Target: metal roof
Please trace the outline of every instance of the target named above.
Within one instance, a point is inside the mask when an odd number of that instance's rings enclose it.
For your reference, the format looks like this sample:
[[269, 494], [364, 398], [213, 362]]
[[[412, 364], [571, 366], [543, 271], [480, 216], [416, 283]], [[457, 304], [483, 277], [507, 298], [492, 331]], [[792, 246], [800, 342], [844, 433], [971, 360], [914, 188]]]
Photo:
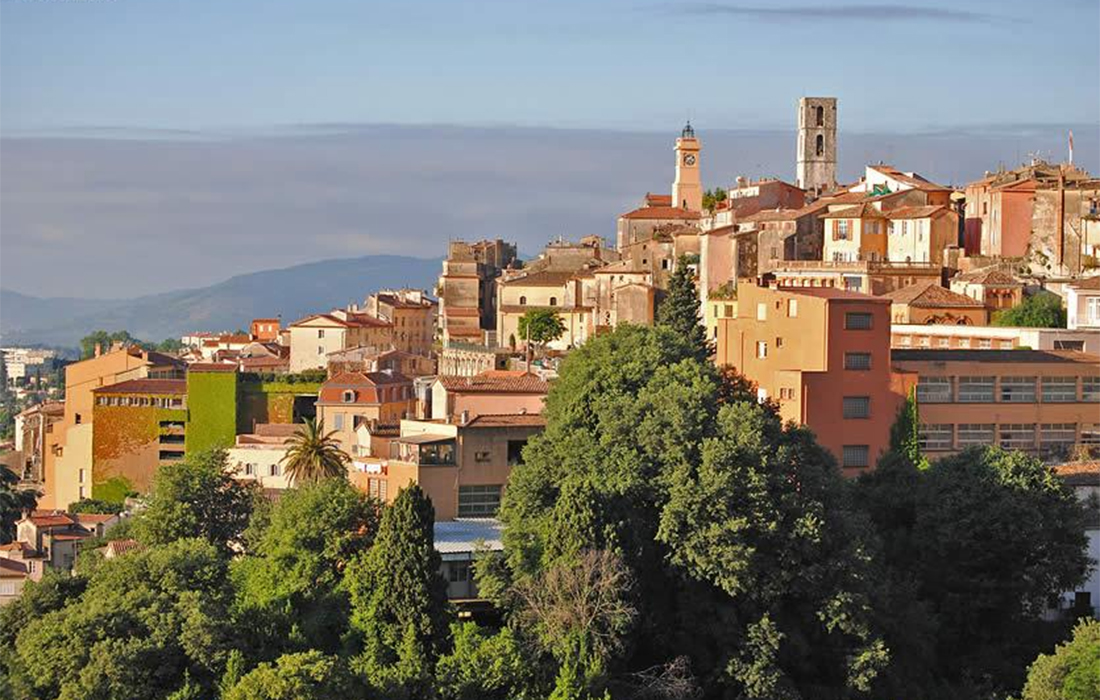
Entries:
[[434, 527], [435, 548], [446, 560], [470, 557], [457, 557], [448, 555], [470, 555], [484, 548], [490, 551], [503, 551], [502, 535], [503, 525], [499, 520], [492, 518], [470, 518], [435, 522]]

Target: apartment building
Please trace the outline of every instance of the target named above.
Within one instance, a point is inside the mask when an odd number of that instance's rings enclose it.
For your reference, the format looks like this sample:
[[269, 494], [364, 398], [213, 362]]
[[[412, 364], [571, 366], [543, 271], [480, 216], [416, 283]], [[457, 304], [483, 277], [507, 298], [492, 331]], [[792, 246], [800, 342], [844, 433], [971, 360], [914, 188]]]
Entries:
[[290, 324], [290, 372], [299, 372], [310, 369], [318, 369], [327, 367], [329, 354], [355, 347], [372, 347], [388, 349], [392, 346], [394, 328], [392, 323], [362, 312], [355, 306], [348, 309], [338, 309], [329, 313], [312, 315]]
[[350, 455], [356, 454], [358, 442], [357, 431], [361, 425], [374, 422], [393, 423], [415, 416], [416, 402], [412, 380], [404, 375], [392, 372], [345, 372], [332, 377], [321, 386], [316, 405], [318, 418], [323, 421], [326, 433], [333, 431], [343, 450]]
[[1077, 448], [1100, 449], [1100, 366], [1095, 355], [1073, 351], [1033, 350], [952, 350], [927, 349], [923, 350], [894, 350], [893, 363], [899, 369], [919, 375], [917, 398], [920, 412], [922, 448], [931, 458], [953, 453], [971, 446], [996, 444], [1008, 449], [1022, 450], [1053, 459], [1063, 459]]
[[893, 371], [890, 360], [890, 301], [837, 288], [803, 288], [763, 287], [743, 280], [737, 287], [736, 317], [717, 319], [717, 364], [732, 366], [758, 385], [758, 398], [777, 400], [783, 418], [810, 427], [820, 443], [834, 454], [848, 475], [873, 467], [878, 456], [888, 448], [890, 428], [915, 376]]
[[241, 481], [254, 483], [266, 490], [285, 490], [293, 485], [285, 473], [284, 459], [289, 447], [286, 442], [301, 428], [301, 424], [277, 424], [257, 424], [251, 433], [237, 435], [234, 446], [227, 449], [227, 461], [234, 473], [234, 478]]
[[1100, 330], [1100, 276], [1095, 276], [1066, 285], [1067, 327], [1071, 329], [1089, 329]]
[[431, 354], [437, 318], [438, 303], [421, 290], [411, 289], [400, 289], [396, 290], [383, 290], [369, 296], [365, 305], [369, 314], [384, 321], [390, 322], [393, 327], [393, 347], [399, 351], [425, 356]]
[[433, 383], [431, 391], [431, 419], [446, 421], [460, 418], [464, 415], [469, 419], [484, 414], [528, 413], [541, 414], [549, 387], [548, 381], [526, 371], [508, 370], [490, 370], [472, 377], [456, 376], [438, 376]]
[[458, 341], [479, 344], [483, 342], [486, 331], [492, 331], [496, 325], [497, 298], [496, 281], [504, 269], [512, 267], [518, 259], [515, 244], [496, 239], [469, 243], [462, 241], [450, 241], [447, 258], [443, 261], [442, 272], [437, 284], [439, 323], [443, 342]]
[[1039, 350], [1073, 350], [1085, 352], [1100, 357], [1100, 330], [1081, 330], [973, 325], [928, 324], [919, 322], [905, 324], [893, 323], [891, 330], [891, 347], [901, 349], [989, 349], [1007, 350], [1019, 348]]

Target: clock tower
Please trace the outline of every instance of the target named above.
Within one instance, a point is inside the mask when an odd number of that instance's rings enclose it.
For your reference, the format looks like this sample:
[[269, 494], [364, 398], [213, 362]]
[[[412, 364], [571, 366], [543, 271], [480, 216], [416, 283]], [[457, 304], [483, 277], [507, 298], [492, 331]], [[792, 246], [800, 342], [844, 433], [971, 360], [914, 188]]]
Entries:
[[697, 212], [702, 210], [702, 189], [699, 171], [699, 158], [700, 144], [689, 121], [682, 131], [681, 136], [677, 138], [675, 147], [676, 159], [675, 179], [672, 188], [672, 205]]

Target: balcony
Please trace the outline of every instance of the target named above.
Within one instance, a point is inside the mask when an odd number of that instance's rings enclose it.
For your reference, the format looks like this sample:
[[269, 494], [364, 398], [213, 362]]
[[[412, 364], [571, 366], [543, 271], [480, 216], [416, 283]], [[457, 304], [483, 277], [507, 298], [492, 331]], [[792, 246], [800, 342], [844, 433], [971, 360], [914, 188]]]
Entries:
[[420, 466], [456, 466], [456, 441], [454, 437], [426, 434], [401, 437], [390, 444], [390, 459]]
[[903, 272], [913, 270], [919, 270], [924, 271], [941, 269], [939, 264], [931, 262], [901, 262], [876, 260], [839, 261], [817, 260], [796, 260], [794, 261], [776, 261], [774, 270], [778, 272], [782, 271], [817, 270], [870, 273], [879, 272]]

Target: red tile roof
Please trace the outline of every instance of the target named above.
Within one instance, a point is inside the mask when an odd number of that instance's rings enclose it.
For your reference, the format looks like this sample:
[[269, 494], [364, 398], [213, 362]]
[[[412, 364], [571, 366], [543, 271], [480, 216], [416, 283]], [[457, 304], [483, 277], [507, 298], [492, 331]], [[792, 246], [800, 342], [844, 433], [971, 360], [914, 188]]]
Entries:
[[644, 199], [645, 205], [649, 207], [659, 206], [670, 207], [672, 206], [672, 196], [664, 194], [647, 193]]
[[21, 562], [11, 560], [4, 558], [0, 558], [0, 578], [11, 579], [17, 579], [26, 578], [29, 573], [27, 566]]
[[1010, 274], [1000, 270], [994, 269], [992, 270], [980, 270], [958, 275], [956, 279], [976, 284], [999, 286], [1023, 286], [1023, 284], [1017, 280]]
[[129, 552], [141, 551], [145, 549], [144, 545], [132, 539], [126, 539], [124, 540], [112, 540], [107, 543], [105, 549], [108, 556], [116, 557]]
[[[318, 398], [318, 404], [343, 405], [380, 405], [386, 397], [380, 388], [389, 385], [411, 385], [412, 380], [400, 373], [372, 372], [341, 372], [324, 383], [321, 387]], [[391, 397], [391, 403], [399, 403], [412, 400], [410, 395], [405, 397]], [[346, 391], [351, 391], [353, 400], [349, 402], [344, 400]]]
[[530, 413], [526, 414], [480, 414], [468, 421], [464, 427], [471, 428], [532, 427], [544, 428], [547, 422], [545, 417], [540, 414]]
[[1081, 280], [1070, 285], [1076, 289], [1083, 290], [1100, 290], [1100, 276], [1095, 276]]
[[1080, 462], [1072, 462], [1054, 465], [1052, 467], [1057, 474], [1064, 479], [1069, 486], [1100, 486], [1100, 461], [1096, 460]]
[[93, 393], [116, 394], [141, 394], [164, 395], [185, 395], [187, 391], [187, 381], [180, 379], [150, 379], [146, 378], [130, 380], [107, 386], [93, 389]]
[[666, 206], [649, 206], [636, 209], [621, 215], [621, 218], [628, 219], [651, 220], [693, 220], [701, 218], [701, 213], [678, 207]]
[[848, 219], [865, 218], [886, 218], [886, 215], [870, 204], [865, 203], [832, 211], [821, 215], [821, 218], [825, 219], [844, 218]]
[[934, 183], [914, 173], [912, 175], [902, 172], [891, 166], [885, 165], [869, 166], [868, 167], [898, 182], [908, 185], [913, 188], [928, 191], [949, 191], [950, 188]]
[[948, 213], [950, 211], [947, 207], [940, 205], [929, 205], [925, 206], [904, 206], [888, 211], [886, 216], [890, 219], [910, 219], [927, 218], [937, 216]]
[[925, 282], [912, 285], [883, 294], [884, 298], [890, 299], [892, 303], [903, 304], [919, 308], [973, 308], [978, 309], [985, 308], [982, 303], [972, 298], [952, 291], [941, 286], [935, 282]]
[[542, 394], [547, 393], [549, 386], [547, 382], [533, 374], [500, 370], [492, 370], [472, 377], [441, 376], [437, 378], [448, 391], [459, 393], [519, 393]]
[[332, 326], [348, 328], [363, 327], [374, 327], [379, 328], [392, 327], [391, 323], [363, 313], [349, 313], [346, 320], [330, 314], [315, 314], [296, 321], [290, 325], [290, 327], [301, 326], [316, 320], [324, 321], [327, 325]]
[[77, 521], [70, 515], [63, 511], [34, 511], [29, 517], [31, 523], [38, 527], [60, 527], [77, 525]]

